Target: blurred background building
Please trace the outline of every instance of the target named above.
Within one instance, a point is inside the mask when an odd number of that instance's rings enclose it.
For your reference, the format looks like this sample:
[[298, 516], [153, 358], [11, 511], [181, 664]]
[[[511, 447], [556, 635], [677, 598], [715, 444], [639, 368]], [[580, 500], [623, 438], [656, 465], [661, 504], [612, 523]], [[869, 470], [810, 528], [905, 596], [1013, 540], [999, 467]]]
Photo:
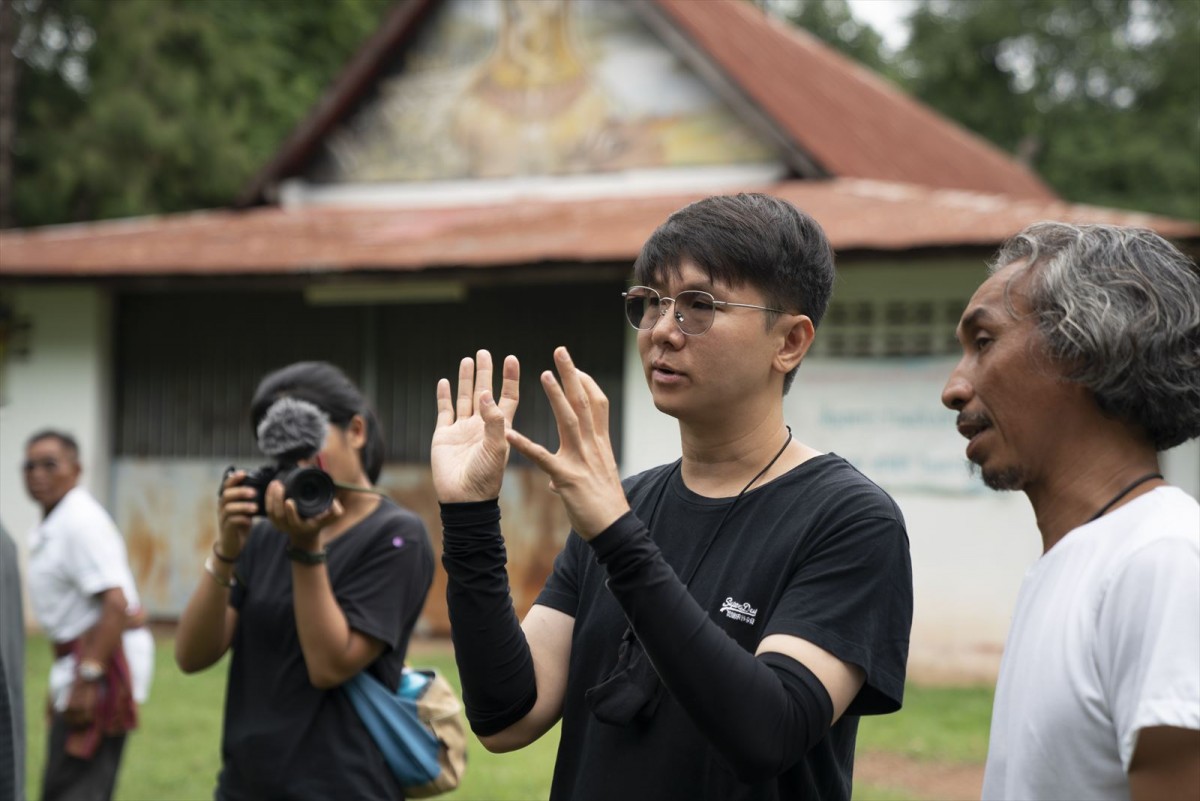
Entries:
[[[1024, 163], [924, 105], [866, 67], [744, 0], [402, 0], [230, 208], [0, 232], [0, 518], [18, 535], [37, 521], [17, 469], [27, 434], [48, 424], [72, 430], [81, 441], [87, 486], [109, 507], [126, 537], [141, 592], [152, 616], [169, 620], [180, 612], [215, 536], [215, 493], [224, 466], [258, 464], [245, 408], [259, 376], [294, 359], [327, 359], [345, 368], [373, 399], [390, 442], [382, 487], [422, 516], [439, 543], [440, 527], [427, 464], [437, 378], [455, 376], [458, 360], [481, 347], [522, 358], [523, 380], [518, 429], [553, 445], [553, 420], [536, 378], [563, 343], [612, 398], [615, 439], [623, 475], [678, 457], [677, 426], [653, 408], [619, 297], [644, 238], [675, 209], [709, 194], [760, 190], [787, 198], [822, 222], [838, 253], [839, 276], [832, 305], [785, 405], [788, 421], [804, 442], [844, 456], [894, 495], [907, 517], [917, 587], [911, 671], [923, 677], [989, 678], [996, 668], [1021, 574], [1040, 552], [1034, 520], [1023, 495], [990, 493], [967, 474], [961, 440], [938, 394], [959, 353], [953, 327], [999, 242], [1041, 219], [1144, 225], [1200, 253], [1200, 226], [1189, 220], [1066, 202]], [[522, 614], [537, 594], [568, 531], [565, 515], [540, 474], [514, 458], [502, 495], [514, 596]], [[1200, 497], [1200, 444], [1193, 440], [1165, 456], [1167, 479]], [[440, 636], [448, 631], [442, 574], [425, 609], [423, 631]]]

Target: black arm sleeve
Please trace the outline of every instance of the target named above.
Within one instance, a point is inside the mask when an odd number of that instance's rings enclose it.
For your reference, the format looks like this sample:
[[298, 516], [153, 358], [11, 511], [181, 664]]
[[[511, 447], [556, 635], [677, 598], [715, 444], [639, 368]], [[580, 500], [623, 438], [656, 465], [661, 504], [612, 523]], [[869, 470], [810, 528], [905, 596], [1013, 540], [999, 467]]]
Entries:
[[666, 687], [743, 782], [759, 781], [781, 774], [797, 762], [830, 729], [834, 710], [827, 690], [807, 668], [787, 655], [769, 653], [755, 658], [711, 621], [668, 565], [642, 523], [630, 511], [590, 542], [599, 562], [607, 568], [609, 588], [625, 612], [629, 622]]
[[532, 709], [537, 696], [536, 681], [531, 652], [512, 604], [506, 570], [506, 552], [499, 524], [500, 512], [497, 501], [440, 505], [444, 530], [442, 563], [448, 575], [447, 600], [456, 660], [460, 672], [466, 715], [475, 734], [485, 736], [499, 732], [521, 719]]

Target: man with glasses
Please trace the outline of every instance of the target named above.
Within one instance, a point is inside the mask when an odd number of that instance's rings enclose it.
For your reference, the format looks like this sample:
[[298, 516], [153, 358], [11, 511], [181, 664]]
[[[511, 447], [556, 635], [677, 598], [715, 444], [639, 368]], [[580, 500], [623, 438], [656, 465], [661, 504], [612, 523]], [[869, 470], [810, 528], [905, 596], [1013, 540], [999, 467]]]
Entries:
[[[492, 361], [486, 350], [460, 364], [456, 398], [445, 378], [438, 384], [438, 420], [430, 458], [443, 518], [449, 613], [469, 720], [485, 746], [496, 752], [522, 748], [563, 720], [551, 797], [562, 799], [761, 799], [794, 798], [849, 799], [858, 716], [896, 711], [901, 705], [912, 607], [911, 569], [903, 518], [892, 500], [844, 460], [801, 444], [784, 423], [782, 399], [808, 349], [831, 294], [834, 271], [832, 251], [818, 223], [780, 199], [758, 194], [708, 198], [676, 212], [650, 236], [634, 266], [635, 282], [623, 299], [655, 406], [679, 423], [683, 458], [620, 482], [609, 436], [608, 402], [595, 381], [576, 367], [563, 347], [554, 352], [558, 381], [548, 370], [541, 378], [558, 423], [560, 449], [553, 454], [510, 428], [518, 398], [519, 364], [511, 355], [504, 361], [500, 398], [492, 398]], [[510, 444], [548, 474], [574, 528], [548, 582], [524, 621], [518, 623], [509, 596], [497, 501]]]
[[108, 513], [78, 482], [81, 471], [77, 442], [69, 434], [47, 429], [28, 438], [23, 469], [27, 493], [42, 508], [43, 520], [30, 534], [29, 591], [33, 613], [52, 644], [55, 658], [49, 676], [51, 714], [42, 798], [111, 798], [127, 733], [137, 725], [136, 704], [146, 700], [153, 668], [153, 642], [144, 622], [123, 539]]

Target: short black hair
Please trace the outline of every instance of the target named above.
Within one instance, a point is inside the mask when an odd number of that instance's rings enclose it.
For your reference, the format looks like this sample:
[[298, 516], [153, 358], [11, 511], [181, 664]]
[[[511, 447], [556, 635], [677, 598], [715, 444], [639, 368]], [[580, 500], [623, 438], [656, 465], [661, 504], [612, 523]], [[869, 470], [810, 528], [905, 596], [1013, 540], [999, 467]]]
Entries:
[[[829, 305], [835, 274], [834, 253], [825, 233], [816, 220], [787, 201], [761, 192], [707, 197], [675, 212], [649, 236], [634, 264], [634, 281], [646, 285], [680, 273], [683, 260], [689, 260], [707, 273], [710, 279], [735, 287], [750, 284], [762, 292], [768, 304], [787, 311], [807, 315], [817, 327]], [[785, 377], [783, 391], [788, 392], [795, 375], [795, 368]], [[766, 325], [773, 326], [779, 316], [768, 312]]]
[[270, 373], [261, 380], [251, 403], [250, 415], [252, 430], [256, 432], [259, 424], [269, 408], [278, 398], [289, 397], [307, 401], [317, 406], [326, 413], [333, 424], [344, 429], [355, 415], [362, 415], [366, 424], [366, 441], [358, 456], [365, 472], [372, 485], [378, 480], [385, 458], [385, 447], [379, 422], [358, 387], [337, 367], [327, 362], [307, 361], [294, 363]]
[[70, 434], [58, 429], [47, 428], [38, 431], [28, 437], [25, 444], [26, 450], [36, 443], [48, 439], [56, 440], [61, 444], [73, 460], [78, 461], [79, 457], [79, 447], [75, 438]]

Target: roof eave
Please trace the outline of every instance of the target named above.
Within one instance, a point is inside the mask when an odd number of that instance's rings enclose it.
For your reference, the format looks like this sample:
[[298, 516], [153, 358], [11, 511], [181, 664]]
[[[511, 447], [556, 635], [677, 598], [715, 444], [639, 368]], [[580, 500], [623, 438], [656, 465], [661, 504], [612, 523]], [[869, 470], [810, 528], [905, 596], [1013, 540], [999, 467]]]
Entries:
[[308, 116], [295, 128], [272, 158], [255, 176], [233, 203], [239, 208], [274, 202], [273, 188], [282, 177], [294, 171], [310, 159], [324, 137], [366, 93], [389, 62], [389, 56], [408, 39], [437, 0], [401, 0], [377, 31], [362, 45], [336, 79], [332, 82]]

